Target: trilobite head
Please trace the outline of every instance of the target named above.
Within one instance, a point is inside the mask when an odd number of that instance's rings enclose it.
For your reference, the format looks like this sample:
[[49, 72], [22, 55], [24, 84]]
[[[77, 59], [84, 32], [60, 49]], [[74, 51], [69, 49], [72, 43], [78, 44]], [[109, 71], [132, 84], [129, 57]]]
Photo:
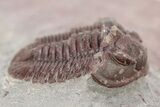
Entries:
[[133, 32], [129, 32], [127, 31], [123, 32], [122, 30], [115, 26], [112, 27], [114, 27], [118, 30], [113, 31], [111, 27], [111, 33], [108, 33], [108, 35], [105, 35], [102, 42], [103, 52], [101, 65], [100, 66], [96, 73], [92, 74], [92, 78], [97, 82], [105, 86], [110, 87], [119, 87], [127, 84], [137, 79], [142, 76], [146, 75], [147, 69], [148, 68], [147, 63], [147, 56], [146, 49], [142, 46], [142, 42], [137, 33]]

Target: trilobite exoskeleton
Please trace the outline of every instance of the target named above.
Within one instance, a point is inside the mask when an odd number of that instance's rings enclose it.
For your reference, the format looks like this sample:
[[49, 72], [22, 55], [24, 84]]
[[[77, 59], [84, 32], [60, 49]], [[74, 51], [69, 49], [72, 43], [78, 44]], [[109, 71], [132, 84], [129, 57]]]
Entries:
[[146, 75], [148, 70], [146, 49], [142, 46], [142, 41], [139, 36], [136, 32], [131, 32], [126, 30], [120, 25], [116, 21], [106, 20], [104, 21], [100, 21], [90, 26], [78, 28], [75, 28], [68, 32], [62, 34], [54, 35], [49, 36], [38, 39], [33, 43], [20, 50], [16, 55], [11, 62], [8, 72], [9, 75], [15, 78], [28, 81], [32, 81], [34, 83], [47, 83], [62, 82], [66, 80], [79, 77], [86, 74], [91, 74], [92, 78], [98, 83], [107, 87], [119, 87], [127, 84], [137, 79], [142, 76]]

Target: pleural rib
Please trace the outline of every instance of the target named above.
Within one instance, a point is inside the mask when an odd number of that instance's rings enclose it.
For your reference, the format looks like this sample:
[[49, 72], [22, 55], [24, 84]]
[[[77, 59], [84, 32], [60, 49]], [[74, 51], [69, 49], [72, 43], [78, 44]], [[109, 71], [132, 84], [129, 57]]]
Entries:
[[[12, 61], [9, 70], [9, 74], [13, 77], [18, 79], [22, 79], [27, 81], [31, 81], [34, 83], [48, 83], [61, 82], [70, 79], [74, 78], [79, 77], [82, 75], [84, 75], [93, 71], [92, 67], [94, 62], [93, 55], [98, 52], [100, 51], [101, 33], [100, 26], [90, 26], [92, 27], [87, 26], [82, 28], [76, 29], [72, 29], [70, 32], [62, 34], [45, 37], [37, 39], [35, 42], [24, 48], [18, 53]], [[31, 52], [29, 53], [26, 59], [23, 59], [23, 55], [24, 53], [24, 56], [27, 52], [27, 51]], [[18, 61], [17, 59], [18, 57], [22, 57]], [[18, 55], [22, 54], [21, 56]]]

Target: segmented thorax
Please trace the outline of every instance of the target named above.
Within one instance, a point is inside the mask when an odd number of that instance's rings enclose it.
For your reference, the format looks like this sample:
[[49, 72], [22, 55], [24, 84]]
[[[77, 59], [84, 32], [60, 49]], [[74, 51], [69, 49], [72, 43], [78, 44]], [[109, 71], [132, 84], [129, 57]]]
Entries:
[[102, 26], [98, 25], [75, 29], [74, 29], [67, 33], [56, 35], [40, 38], [35, 41], [35, 42], [21, 50], [14, 58], [11, 63], [11, 65], [9, 69], [9, 74], [14, 77], [19, 79], [30, 80], [33, 82], [38, 82], [42, 83], [49, 82], [49, 83], [65, 81], [65, 80], [81, 76], [96, 70], [93, 69], [96, 61], [93, 56], [100, 51], [101, 35], [101, 27]]

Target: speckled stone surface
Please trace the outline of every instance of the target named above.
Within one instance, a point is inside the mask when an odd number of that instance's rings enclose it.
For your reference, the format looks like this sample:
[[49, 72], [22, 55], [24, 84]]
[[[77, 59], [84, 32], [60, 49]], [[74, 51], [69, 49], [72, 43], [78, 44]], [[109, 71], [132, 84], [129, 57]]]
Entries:
[[[16, 0], [12, 1], [8, 0], [1, 0], [0, 3], [0, 106], [3, 107], [49, 107], [108, 107], [132, 107], [134, 104], [134, 107], [160, 107], [160, 90], [159, 92], [160, 84], [160, 66], [160, 49], [159, 51], [160, 44], [159, 42], [160, 38], [159, 33], [160, 35], [160, 19], [160, 0], [136, 0], [132, 1], [124, 0], [81, 0], [77, 1], [73, 0], [58, 0], [60, 1], [52, 0], [53, 1], [47, 0], [43, 1], [37, 0], [31, 1], [33, 0]], [[24, 46], [32, 42], [35, 38], [50, 34], [55, 34], [59, 32], [63, 32], [68, 30], [76, 26], [81, 26], [91, 24], [100, 18], [104, 18], [105, 17], [112, 17], [122, 24], [125, 28], [137, 31], [140, 35], [144, 41], [144, 45], [148, 48], [149, 60], [150, 68], [149, 73], [146, 77], [139, 80], [131, 84], [121, 88], [114, 89], [110, 89], [100, 86], [92, 81], [88, 75], [84, 77], [74, 80], [67, 81], [64, 83], [58, 84], [58, 83], [49, 85], [31, 84], [31, 83], [16, 81], [11, 81], [5, 74], [7, 70], [9, 63], [12, 58], [17, 51]]]

